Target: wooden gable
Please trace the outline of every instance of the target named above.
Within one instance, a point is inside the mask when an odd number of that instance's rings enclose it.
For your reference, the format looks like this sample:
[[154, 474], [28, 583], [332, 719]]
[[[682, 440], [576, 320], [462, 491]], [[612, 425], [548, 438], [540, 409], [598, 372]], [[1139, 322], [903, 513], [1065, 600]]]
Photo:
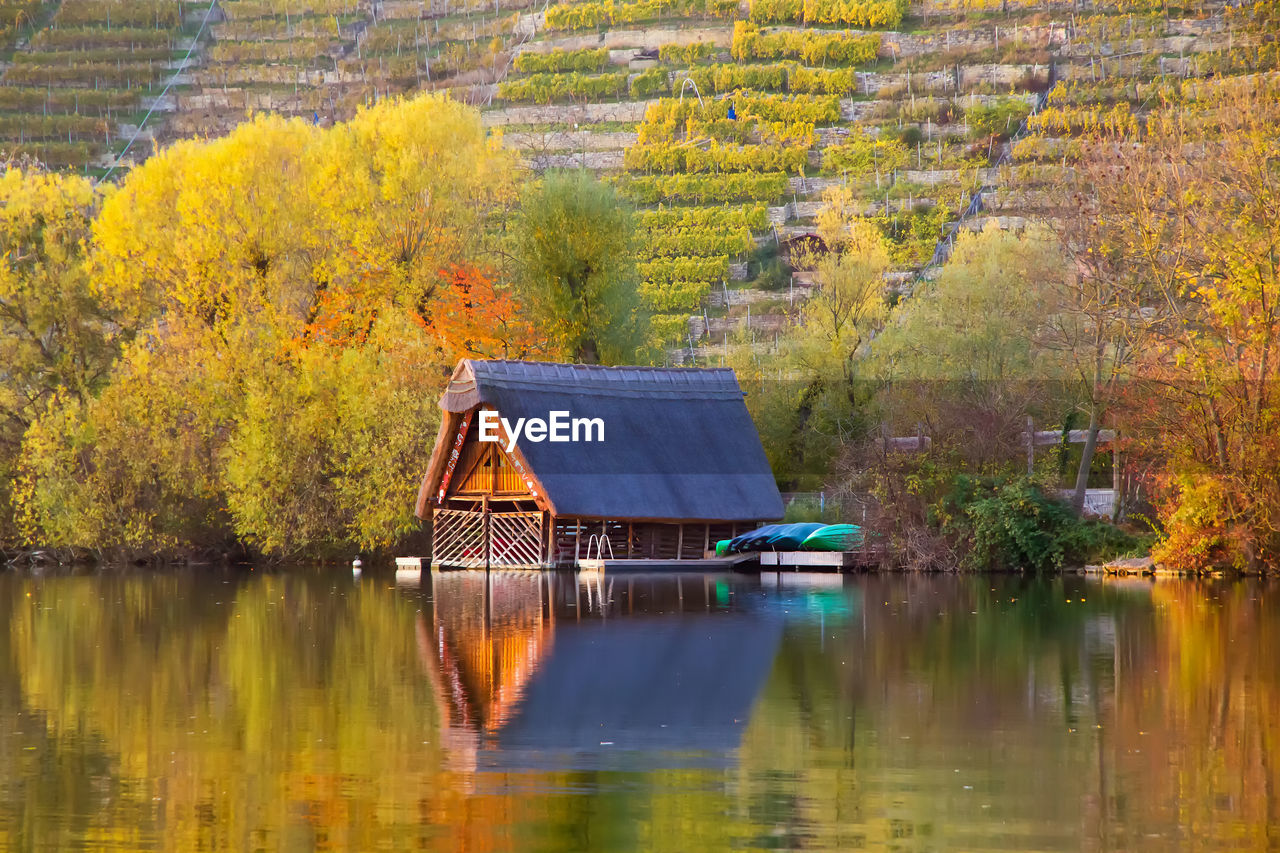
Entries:
[[479, 496], [486, 495], [509, 496], [528, 496], [530, 491], [504, 451], [497, 442], [478, 442], [474, 425], [468, 434], [460, 455], [458, 464], [447, 491], [448, 496]]

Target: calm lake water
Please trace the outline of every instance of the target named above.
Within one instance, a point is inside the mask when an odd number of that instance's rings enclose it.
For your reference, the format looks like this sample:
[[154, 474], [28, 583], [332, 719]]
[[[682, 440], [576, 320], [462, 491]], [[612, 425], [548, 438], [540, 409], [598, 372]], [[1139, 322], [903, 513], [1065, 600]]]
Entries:
[[455, 573], [417, 587], [315, 574], [142, 574], [35, 578], [0, 574], [0, 850], [359, 850], [524, 851], [1264, 849], [1280, 843], [1280, 588], [1263, 583], [1035, 581], [1005, 577], [863, 576], [843, 578], [653, 577]]

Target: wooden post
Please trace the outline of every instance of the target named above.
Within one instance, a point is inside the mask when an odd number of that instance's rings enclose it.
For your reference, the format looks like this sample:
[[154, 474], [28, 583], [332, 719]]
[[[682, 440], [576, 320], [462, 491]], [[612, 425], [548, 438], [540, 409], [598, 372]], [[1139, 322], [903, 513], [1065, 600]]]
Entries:
[[684, 530], [685, 525], [682, 523], [678, 525], [677, 546], [676, 560], [682, 559], [683, 546]]
[[555, 559], [555, 518], [548, 512], [544, 511], [543, 516], [543, 523], [547, 525], [546, 540], [546, 551], [544, 554], [543, 566], [553, 567]]
[[627, 557], [630, 558], [633, 556], [633, 523], [628, 521], [627, 528]]
[[580, 556], [580, 546], [581, 522], [579, 519], [575, 519], [575, 539], [574, 543], [575, 551], [575, 559], [574, 563], [576, 569]]
[[1026, 420], [1027, 460], [1027, 473], [1028, 477], [1033, 476], [1034, 472], [1035, 452], [1035, 435], [1034, 424], [1032, 416], [1028, 415]]
[[491, 540], [490, 518], [489, 507], [489, 497], [487, 494], [482, 496], [482, 512], [483, 532], [482, 539], [484, 551], [484, 565], [487, 572], [490, 568]]
[[704, 554], [712, 549], [712, 544], [710, 538], [710, 525], [709, 523], [704, 526]]
[[1112, 444], [1113, 468], [1113, 488], [1112, 523], [1120, 524], [1123, 507], [1123, 480], [1121, 472], [1122, 461], [1117, 435]]

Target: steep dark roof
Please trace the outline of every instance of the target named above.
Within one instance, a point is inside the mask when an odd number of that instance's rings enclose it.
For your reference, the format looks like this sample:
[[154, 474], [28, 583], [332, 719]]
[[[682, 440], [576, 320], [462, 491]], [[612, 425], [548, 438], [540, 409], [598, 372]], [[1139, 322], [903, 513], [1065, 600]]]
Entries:
[[462, 413], [486, 403], [510, 421], [529, 417], [547, 418], [549, 411], [569, 411], [572, 417], [604, 419], [604, 442], [536, 443], [521, 438], [517, 446], [558, 515], [623, 519], [756, 521], [781, 518], [784, 507], [733, 370], [594, 366], [508, 361], [463, 360], [458, 366], [440, 405], [448, 413]]

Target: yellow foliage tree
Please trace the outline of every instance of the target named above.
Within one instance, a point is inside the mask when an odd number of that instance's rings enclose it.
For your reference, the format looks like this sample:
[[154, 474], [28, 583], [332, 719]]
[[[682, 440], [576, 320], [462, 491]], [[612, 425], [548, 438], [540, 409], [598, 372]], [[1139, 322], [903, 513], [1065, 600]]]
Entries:
[[82, 401], [98, 389], [127, 331], [107, 314], [93, 292], [85, 265], [86, 240], [100, 198], [86, 179], [12, 167], [0, 173], [0, 469], [0, 543], [14, 538], [9, 489], [23, 434], [59, 389], [67, 396]]
[[[277, 117], [257, 117], [218, 141], [183, 141], [137, 167], [105, 202], [93, 229], [92, 273], [99, 298], [147, 333], [126, 354], [102, 396], [86, 402], [65, 398], [33, 429], [23, 468], [23, 519], [31, 536], [55, 543], [113, 545], [153, 549], [247, 542], [266, 551], [293, 554], [350, 543], [365, 547], [385, 546], [410, 529], [414, 474], [424, 465], [435, 424], [431, 403], [458, 350], [479, 354], [512, 344], [510, 333], [476, 334], [495, 312], [480, 301], [457, 299], [459, 269], [471, 269], [491, 246], [490, 216], [512, 201], [512, 159], [483, 128], [476, 111], [441, 96], [379, 103], [331, 130]], [[503, 293], [495, 293], [507, 323], [513, 306]]]

